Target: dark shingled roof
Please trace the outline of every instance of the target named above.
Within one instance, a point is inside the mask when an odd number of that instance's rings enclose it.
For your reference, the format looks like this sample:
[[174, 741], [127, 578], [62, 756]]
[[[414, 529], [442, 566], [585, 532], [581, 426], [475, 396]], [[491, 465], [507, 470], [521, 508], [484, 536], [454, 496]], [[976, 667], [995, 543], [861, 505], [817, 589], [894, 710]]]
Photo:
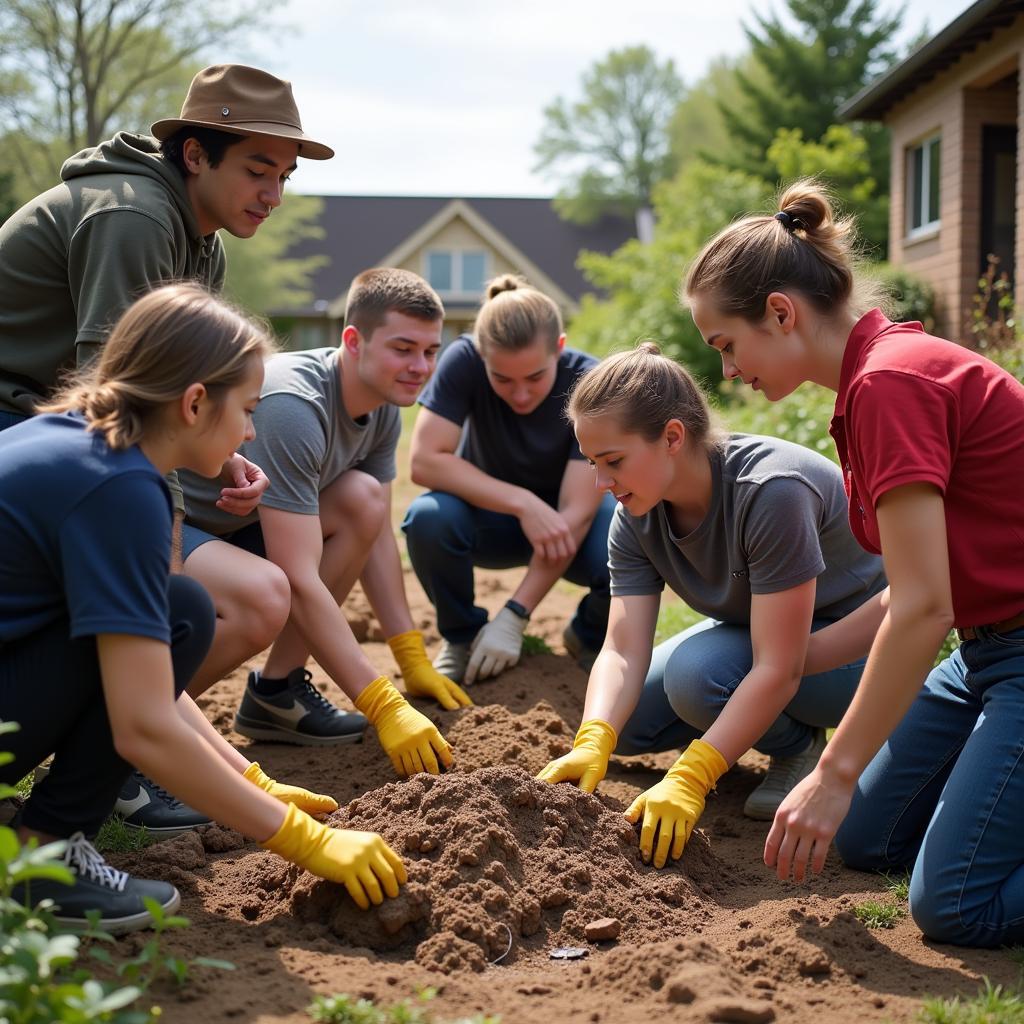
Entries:
[[837, 113], [846, 120], [882, 120], [894, 105], [945, 70], [962, 56], [988, 40], [998, 30], [1008, 27], [1024, 10], [1024, 0], [978, 0], [936, 35], [922, 45], [899, 64], [881, 75], [843, 105]]
[[[584, 293], [595, 291], [574, 265], [581, 249], [611, 252], [636, 234], [632, 218], [607, 216], [593, 225], [581, 226], [566, 222], [556, 214], [549, 199], [541, 198], [348, 196], [322, 195], [324, 206], [320, 222], [326, 237], [299, 241], [286, 255], [296, 257], [324, 254], [330, 261], [313, 274], [314, 302], [331, 302], [346, 290], [356, 274], [378, 263], [456, 198], [471, 207], [577, 302]], [[286, 311], [292, 315], [314, 315], [324, 309], [311, 308]]]

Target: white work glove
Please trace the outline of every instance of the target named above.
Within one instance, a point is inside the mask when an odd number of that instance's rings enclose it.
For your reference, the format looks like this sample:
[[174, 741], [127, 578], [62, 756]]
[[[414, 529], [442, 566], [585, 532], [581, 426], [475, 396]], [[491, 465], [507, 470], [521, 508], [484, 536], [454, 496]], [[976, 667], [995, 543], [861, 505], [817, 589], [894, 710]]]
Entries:
[[520, 657], [524, 630], [528, 620], [522, 618], [507, 607], [503, 607], [493, 619], [480, 630], [473, 642], [470, 658], [463, 681], [466, 685], [477, 680], [495, 676], [516, 664]]

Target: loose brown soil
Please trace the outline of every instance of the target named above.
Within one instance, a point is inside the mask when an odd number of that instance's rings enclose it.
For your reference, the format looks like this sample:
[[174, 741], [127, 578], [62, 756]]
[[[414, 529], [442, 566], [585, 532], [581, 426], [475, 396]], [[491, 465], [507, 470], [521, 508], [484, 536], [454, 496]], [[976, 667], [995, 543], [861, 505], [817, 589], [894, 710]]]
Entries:
[[[517, 668], [470, 691], [478, 706], [449, 713], [418, 700], [457, 751], [450, 774], [397, 781], [372, 732], [364, 743], [328, 750], [249, 742], [230, 731], [245, 675], [242, 669], [210, 691], [203, 706], [215, 725], [273, 776], [333, 794], [343, 806], [331, 819], [340, 826], [380, 831], [407, 862], [410, 877], [399, 898], [365, 913], [354, 908], [342, 888], [315, 879], [225, 829], [213, 828], [111, 860], [140, 874], [169, 879], [179, 887], [192, 928], [169, 936], [166, 946], [179, 955], [220, 957], [238, 965], [233, 973], [197, 969], [184, 990], [158, 992], [168, 1024], [221, 1020], [306, 1022], [313, 995], [344, 992], [390, 1004], [430, 985], [439, 991], [431, 1007], [440, 1021], [487, 1011], [509, 1024], [568, 1022], [648, 1023], [652, 1020], [863, 1024], [914, 1020], [925, 995], [975, 994], [983, 974], [1004, 985], [1018, 982], [1019, 967], [1005, 951], [971, 951], [925, 943], [909, 918], [889, 930], [868, 930], [852, 913], [866, 899], [888, 900], [882, 879], [842, 869], [833, 856], [824, 874], [805, 887], [779, 883], [760, 861], [767, 825], [742, 818], [741, 805], [763, 769], [763, 759], [750, 754], [722, 780], [680, 862], [659, 872], [640, 862], [636, 833], [621, 812], [637, 793], [656, 782], [674, 755], [615, 760], [597, 796], [534, 782], [532, 775], [551, 758], [566, 751], [581, 717], [586, 678], [562, 651], [559, 633], [577, 598], [561, 585], [543, 603], [529, 628], [559, 653], [525, 657]], [[345, 607], [374, 664], [393, 672], [393, 662], [363, 599], [356, 593]], [[481, 601], [499, 607], [519, 573], [490, 573], [482, 580]], [[431, 650], [438, 641], [429, 607], [412, 576], [406, 577], [410, 598]], [[620, 922], [615, 940], [587, 940], [586, 925], [605, 917]], [[581, 946], [589, 953], [577, 960], [552, 960], [551, 948]], [[346, 703], [317, 669], [316, 681], [333, 700]], [[146, 939], [131, 935], [118, 944], [126, 955]]]

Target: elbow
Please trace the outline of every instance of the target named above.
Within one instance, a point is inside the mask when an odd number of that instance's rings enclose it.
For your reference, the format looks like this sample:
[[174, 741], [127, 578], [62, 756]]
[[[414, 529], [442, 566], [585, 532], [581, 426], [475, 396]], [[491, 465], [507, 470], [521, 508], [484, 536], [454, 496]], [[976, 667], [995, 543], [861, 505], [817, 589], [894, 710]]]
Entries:
[[429, 460], [422, 452], [413, 452], [410, 458], [410, 477], [413, 483], [419, 486], [429, 488], [431, 487], [431, 475], [429, 471]]
[[954, 615], [951, 603], [945, 600], [927, 598], [914, 601], [902, 602], [895, 598], [890, 603], [888, 615], [891, 626], [901, 632], [920, 630], [930, 636], [934, 635], [940, 644], [954, 626]]
[[114, 747], [118, 755], [124, 760], [140, 770], [148, 772], [154, 759], [153, 755], [161, 736], [157, 722], [144, 719], [138, 719], [130, 722], [121, 723], [112, 729]]

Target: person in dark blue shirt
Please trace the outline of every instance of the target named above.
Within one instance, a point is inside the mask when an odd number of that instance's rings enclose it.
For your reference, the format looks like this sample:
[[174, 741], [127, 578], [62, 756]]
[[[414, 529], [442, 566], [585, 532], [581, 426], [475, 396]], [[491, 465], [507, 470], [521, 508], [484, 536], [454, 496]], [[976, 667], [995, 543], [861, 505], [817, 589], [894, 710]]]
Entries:
[[[431, 490], [415, 499], [402, 523], [413, 568], [436, 609], [443, 645], [433, 665], [447, 677], [468, 683], [492, 676], [517, 663], [528, 618], [559, 577], [589, 588], [563, 635], [567, 650], [588, 670], [604, 639], [610, 602], [606, 539], [614, 502], [596, 489], [563, 408], [572, 385], [597, 362], [593, 357], [566, 347], [561, 317], [556, 303], [512, 274], [490, 281], [473, 336], [463, 335], [445, 350], [423, 395], [412, 442], [412, 479]], [[487, 611], [474, 603], [473, 566], [493, 568], [527, 567], [511, 598], [489, 623]]]
[[[17, 826], [21, 841], [66, 840], [64, 858], [76, 881], [69, 887], [50, 881], [30, 883], [30, 899], [53, 898], [59, 920], [82, 925], [87, 911], [98, 910], [102, 927], [115, 933], [151, 924], [143, 897], [152, 897], [170, 913], [181, 899], [172, 884], [134, 879], [108, 865], [89, 841], [112, 808], [132, 765], [201, 812], [261, 841], [262, 845], [324, 877], [343, 882], [360, 905], [395, 895], [406, 874], [399, 858], [375, 834], [333, 831], [306, 814], [336, 810], [334, 799], [272, 781], [224, 740], [183, 690], [208, 651], [214, 632], [214, 607], [200, 583], [170, 573], [172, 505], [164, 475], [179, 467], [213, 477], [243, 439], [253, 437], [251, 414], [259, 398], [269, 341], [257, 327], [196, 285], [172, 285], [152, 292], [128, 308], [93, 367], [31, 419], [0, 432], [0, 684], [0, 719], [20, 725], [2, 741], [14, 759], [0, 766], [0, 782], [12, 784], [53, 754], [51, 770], [31, 791]], [[369, 870], [376, 878], [365, 890], [358, 873]]]

